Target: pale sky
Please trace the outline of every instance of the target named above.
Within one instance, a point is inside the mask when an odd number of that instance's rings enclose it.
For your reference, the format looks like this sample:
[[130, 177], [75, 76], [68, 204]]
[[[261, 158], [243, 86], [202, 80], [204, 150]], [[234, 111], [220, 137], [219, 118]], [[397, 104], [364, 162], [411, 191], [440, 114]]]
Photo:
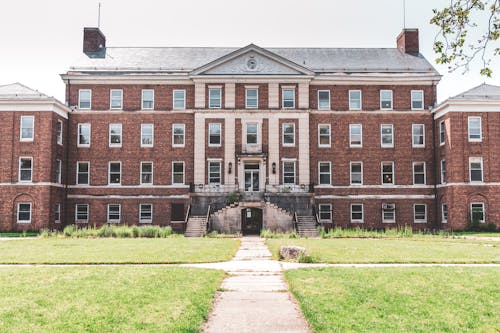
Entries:
[[[107, 39], [107, 46], [218, 46], [241, 47], [254, 43], [262, 47], [396, 47], [396, 38], [403, 26], [403, 0], [245, 0], [177, 0], [101, 0], [101, 28]], [[82, 53], [83, 28], [97, 25], [98, 0], [2, 0], [0, 7], [0, 85], [19, 82], [64, 101], [64, 85], [59, 75], [67, 70]], [[450, 0], [406, 0], [406, 27], [420, 29], [420, 51], [443, 76], [438, 88], [438, 102], [482, 83], [500, 85], [500, 60], [492, 64], [494, 78], [488, 79], [479, 75], [479, 63], [473, 65], [469, 73], [456, 72], [452, 74], [447, 73], [447, 67], [435, 65], [432, 44], [437, 30], [428, 23], [432, 15], [432, 9], [445, 6]]]

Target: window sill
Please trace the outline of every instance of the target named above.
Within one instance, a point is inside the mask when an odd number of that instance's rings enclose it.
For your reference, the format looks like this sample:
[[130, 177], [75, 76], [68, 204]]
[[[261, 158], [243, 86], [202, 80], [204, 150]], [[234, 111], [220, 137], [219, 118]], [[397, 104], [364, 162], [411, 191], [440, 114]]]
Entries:
[[31, 224], [31, 221], [17, 221], [18, 224]]

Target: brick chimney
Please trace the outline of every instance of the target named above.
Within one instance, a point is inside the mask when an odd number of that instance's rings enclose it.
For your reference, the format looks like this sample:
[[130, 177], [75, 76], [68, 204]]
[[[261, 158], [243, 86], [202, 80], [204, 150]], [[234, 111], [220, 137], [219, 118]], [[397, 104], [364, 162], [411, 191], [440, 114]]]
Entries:
[[419, 42], [418, 29], [403, 29], [401, 33], [397, 36], [397, 46], [403, 53], [418, 54], [419, 52]]
[[84, 29], [83, 48], [83, 52], [87, 54], [89, 53], [93, 53], [101, 51], [106, 47], [106, 39], [104, 35], [99, 28], [94, 28], [86, 27]]

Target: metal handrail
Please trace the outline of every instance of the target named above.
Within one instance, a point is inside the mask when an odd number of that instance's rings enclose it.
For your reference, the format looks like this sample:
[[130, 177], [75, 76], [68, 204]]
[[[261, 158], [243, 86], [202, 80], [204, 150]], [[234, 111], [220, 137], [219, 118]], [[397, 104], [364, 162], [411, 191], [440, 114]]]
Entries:
[[207, 232], [210, 228], [208, 227], [210, 227], [209, 224], [209, 220], [211, 209], [211, 205], [208, 205], [208, 207], [206, 217], [206, 227], [207, 229], [206, 228]]
[[294, 226], [297, 232], [298, 232], [298, 220], [297, 213], [295, 210], [294, 215]]
[[187, 220], [188, 222], [191, 207], [189, 204], [188, 207], [184, 222], [187, 224]]

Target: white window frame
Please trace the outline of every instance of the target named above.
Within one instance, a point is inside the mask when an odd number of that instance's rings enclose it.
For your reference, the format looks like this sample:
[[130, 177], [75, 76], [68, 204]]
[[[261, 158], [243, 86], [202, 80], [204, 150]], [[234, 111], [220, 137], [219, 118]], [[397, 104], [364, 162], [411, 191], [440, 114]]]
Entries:
[[[382, 223], [396, 223], [396, 208], [395, 208], [392, 210], [384, 209], [384, 204], [386, 204], [387, 203], [382, 203], [382, 207], [381, 211], [382, 215], [381, 217], [382, 219]], [[393, 213], [393, 219], [386, 219], [384, 213], [387, 211], [392, 211]]]
[[[17, 223], [20, 224], [30, 224], [32, 221], [32, 203], [30, 202], [19, 202], [18, 204], [17, 202], [16, 220]], [[29, 205], [29, 220], [20, 220], [20, 206], [23, 205]]]
[[[173, 110], [185, 110], [186, 108], [186, 90], [184, 89], [174, 89], [172, 93], [172, 106]], [[178, 102], [181, 100], [178, 98], [176, 98], [176, 93], [182, 93], [182, 107], [176, 107], [176, 101]]]
[[[213, 159], [215, 160], [208, 160], [208, 184], [219, 184], [219, 186], [222, 182], [222, 162], [221, 160], [217, 160]], [[212, 176], [211, 165], [213, 164], [218, 164], [219, 166], [219, 172], [218, 174], [219, 182], [213, 182], [212, 180]]]
[[[385, 161], [381, 162], [381, 184], [387, 186], [394, 185], [395, 183], [395, 168], [394, 161]], [[390, 183], [384, 183], [384, 165], [388, 165], [390, 164], [392, 169], [391, 170], [392, 182]]]
[[[472, 183], [482, 183], [484, 180], [484, 171], [483, 158], [481, 157], [469, 157], [469, 181]], [[481, 180], [472, 180], [472, 163], [480, 163], [481, 169]]]
[[[297, 183], [296, 166], [296, 160], [294, 159], [283, 159], [282, 162], [282, 184], [285, 185], [294, 185]], [[293, 165], [293, 179], [294, 179], [293, 183], [287, 182], [285, 182], [285, 163], [292, 163]]]
[[[427, 184], [426, 173], [426, 162], [414, 161], [416, 162], [412, 162], [412, 167], [413, 181], [413, 185], [425, 185]], [[417, 184], [415, 181], [415, 174], [416, 176], [415, 170], [415, 166], [419, 164], [422, 164], [423, 166], [423, 176], [424, 176], [423, 180], [423, 184]]]
[[[392, 124], [381, 124], [380, 127], [380, 137], [381, 147], [384, 148], [393, 148], [394, 146], [394, 125]], [[388, 144], [383, 142], [383, 138], [387, 135], [383, 133], [383, 129], [386, 127], [390, 127], [391, 131], [391, 143]]]
[[[18, 172], [18, 178], [19, 182], [25, 183], [29, 183], [33, 181], [33, 174], [34, 170], [33, 163], [33, 157], [24, 156], [20, 156], [22, 157], [19, 157]], [[30, 166], [31, 164], [30, 171], [30, 179], [28, 180], [22, 180], [21, 177], [22, 170], [21, 167], [21, 161], [25, 159], [28, 160], [30, 160]], [[26, 170], [28, 169], [23, 169]]]
[[[122, 110], [123, 108], [123, 89], [110, 89], [110, 109], [113, 110]], [[119, 106], [113, 106], [113, 94], [114, 92], [118, 92], [120, 94], [119, 98], [120, 104]]]
[[[122, 162], [120, 161], [112, 161], [108, 162], [108, 185], [111, 186], [120, 186], [122, 182]], [[116, 164], [114, 163], [119, 163], [120, 167], [120, 182], [118, 183], [111, 183], [111, 164]]]
[[[83, 110], [90, 110], [92, 107], [92, 90], [90, 89], [79, 89], [78, 98], [78, 109]], [[82, 93], [85, 93], [83, 92], [88, 92], [89, 94], [89, 107], [81, 107], [82, 99]]]
[[[424, 102], [424, 91], [422, 90], [411, 90], [410, 95], [411, 93], [411, 110], [424, 110], [425, 107]], [[413, 95], [417, 93], [419, 93], [421, 94], [420, 103], [421, 101], [422, 105], [421, 107], [414, 107], [413, 103], [416, 102], [420, 101], [418, 100], [413, 97], [415, 96]]]
[[[154, 124], [148, 123], [142, 123], [141, 126], [141, 131], [140, 146], [143, 147], [147, 148], [148, 147], [153, 147], [154, 145]], [[144, 143], [143, 141], [145, 134], [144, 135], [144, 130], [146, 126], [149, 127], [151, 127], [151, 143]]]
[[[412, 124], [412, 147], [415, 148], [425, 148], [425, 124]], [[418, 127], [422, 127], [422, 144], [416, 144], [414, 140], [415, 134], [415, 129]]]
[[[210, 88], [209, 86], [208, 93], [208, 99], [209, 109], [221, 109], [222, 107], [222, 88]], [[218, 91], [219, 93], [219, 98], [217, 99], [213, 99], [211, 95], [212, 90], [213, 91]], [[219, 100], [219, 104], [217, 105], [212, 105], [212, 102], [218, 100]]]
[[[287, 147], [294, 147], [295, 145], [296, 139], [295, 141], [296, 134], [295, 127], [295, 123], [282, 123], [282, 146]], [[288, 126], [291, 125], [293, 129], [293, 133], [287, 133], [286, 135], [288, 136], [292, 136], [293, 140], [293, 142], [291, 143], [285, 143], [285, 128], [286, 127]]]
[[[351, 203], [350, 206], [350, 223], [364, 223], [364, 204], [360, 203]], [[361, 219], [353, 219], [353, 206], [361, 206]], [[357, 213], [359, 213], [358, 211]]]
[[[89, 204], [75, 204], [75, 223], [88, 223], [90, 215], [89, 206]], [[86, 210], [87, 219], [78, 219], [78, 207], [80, 206], [85, 206]]]
[[54, 214], [54, 222], [56, 223], [60, 223], [61, 221], [61, 205], [59, 202], [57, 205], [56, 203]]
[[[248, 109], [258, 109], [259, 105], [259, 89], [257, 88], [245, 88], [245, 108]], [[255, 90], [256, 92], [256, 102], [255, 106], [250, 106], [248, 103], [249, 100], [248, 95], [248, 91], [250, 90]]]
[[[76, 177], [75, 181], [76, 185], [89, 185], [90, 183], [90, 162], [88, 161], [77, 161], [76, 172]], [[80, 163], [86, 163], [88, 168], [87, 175], [87, 183], [79, 183], [79, 174], [81, 173], [80, 170]]]
[[[332, 204], [328, 204], [320, 203], [322, 204], [318, 204], [318, 216], [320, 221], [318, 222], [322, 223], [326, 222], [329, 223], [333, 221], [333, 213]], [[328, 207], [328, 213], [330, 217], [329, 219], [323, 219], [321, 214], [322, 212], [321, 207]]]
[[63, 145], [63, 123], [62, 121], [58, 119], [57, 121], [56, 130], [56, 141], [58, 145]]
[[441, 120], [439, 124], [439, 136], [440, 146], [444, 145], [446, 142], [446, 129], [445, 120]]
[[[23, 142], [32, 142], [34, 141], [35, 131], [35, 117], [33, 116], [21, 116], [20, 119], [20, 141]], [[23, 120], [26, 119], [31, 119], [32, 126], [31, 127], [31, 137], [23, 137]]]
[[[107, 204], [107, 223], [120, 223], [121, 221], [121, 204], [111, 203], [109, 204]], [[111, 206], [117, 206], [118, 208], [118, 219], [111, 219], [110, 216], [110, 210]]]
[[[153, 185], [154, 183], [154, 165], [153, 161], [141, 161], [140, 164], [140, 184], [143, 185]], [[143, 169], [143, 165], [145, 164], [151, 164], [151, 182], [147, 183], [144, 183], [143, 180], [143, 173], [144, 175]]]
[[[282, 88], [282, 109], [295, 109], [295, 99], [296, 97], [295, 92], [295, 88]], [[292, 105], [292, 106], [285, 107], [285, 91], [291, 91], [293, 92]]]
[[[349, 102], [349, 110], [362, 110], [362, 90], [349, 90], [348, 94]], [[353, 106], [353, 102], [356, 100], [357, 102], [357, 99], [354, 99], [351, 95], [351, 93], [356, 93], [354, 92], [359, 92], [359, 108]]]
[[[153, 89], [142, 89], [141, 92], [141, 109], [144, 110], [153, 110], [155, 107], [155, 90]], [[144, 99], [144, 96], [145, 92], [152, 92], [152, 98], [151, 102], [152, 106], [150, 107], [144, 107], [144, 102], [149, 102]]]
[[[149, 203], [140, 203], [139, 206], [139, 223], [142, 224], [152, 223], [153, 221], [153, 204]], [[150, 206], [150, 210], [151, 218], [149, 219], [143, 219], [142, 216], [143, 210], [143, 206], [145, 206], [148, 205]]]
[[[364, 179], [363, 170], [363, 162], [361, 161], [350, 161], [349, 165], [350, 167], [350, 185], [353, 186], [359, 186], [363, 185], [363, 177]], [[353, 174], [352, 170], [353, 164], [360, 164], [361, 168], [360, 174], [361, 176], [361, 182], [359, 183], [353, 183]]]
[[[359, 148], [363, 146], [363, 131], [362, 124], [349, 124], [349, 144], [351, 148]], [[360, 130], [360, 143], [358, 144], [353, 144], [353, 135], [352, 130], [355, 126], [359, 126]]]
[[56, 159], [56, 183], [58, 184], [62, 184], [62, 161], [60, 159]]
[[[114, 148], [118, 147], [122, 147], [123, 139], [123, 127], [121, 123], [112, 123], [108, 125], [109, 137], [109, 147], [113, 147]], [[112, 140], [112, 135], [117, 136], [119, 136], [120, 140], [120, 142], [118, 143], [113, 143]], [[120, 130], [118, 134], [112, 134], [112, 127], [115, 127]]]
[[[178, 124], [172, 124], [172, 147], [185, 147], [185, 139], [186, 133], [185, 128], [185, 124], [181, 124], [177, 123]], [[183, 140], [182, 144], [175, 144], [175, 127], [182, 128], [183, 131], [182, 136]]]
[[473, 218], [473, 206], [476, 205], [481, 205], [482, 209], [482, 211], [483, 219], [478, 222], [482, 224], [486, 223], [486, 210], [484, 202], [471, 202], [470, 205], [470, 219], [472, 222]]
[[[449, 215], [448, 207], [447, 203], [442, 203], [441, 206], [441, 222], [443, 223], [447, 223], [448, 221], [448, 213]], [[446, 218], [445, 215], [445, 206], [446, 208]]]
[[[317, 93], [317, 109], [320, 110], [331, 110], [331, 94], [330, 90], [318, 90]], [[320, 98], [320, 93], [328, 93], [328, 106], [326, 107], [321, 107]]]
[[446, 161], [445, 159], [441, 159], [440, 164], [440, 178], [441, 184], [446, 184], [447, 181], [446, 176], [447, 178]]
[[[222, 124], [220, 123], [209, 123], [208, 126], [208, 146], [211, 147], [221, 147], [222, 143]], [[212, 125], [217, 126], [218, 126], [219, 130], [219, 143], [211, 143], [212, 129]]]
[[[393, 110], [394, 105], [393, 104], [393, 92], [392, 90], [382, 89], [379, 94], [380, 102], [380, 110]], [[390, 92], [390, 102], [391, 103], [390, 107], [383, 107], [383, 102], [385, 102], [389, 101], [388, 99], [383, 99], [382, 97], [383, 93], [387, 93], [385, 92]]]
[[[414, 223], [418, 224], [421, 223], [427, 223], [427, 217], [428, 213], [427, 208], [427, 204], [423, 203], [415, 203], [413, 206]], [[424, 219], [422, 220], [417, 220], [416, 207], [418, 206], [424, 206]]]
[[[332, 185], [332, 169], [331, 162], [329, 161], [319, 161], [318, 164], [318, 185], [323, 186], [327, 186]], [[328, 164], [329, 168], [328, 175], [329, 181], [326, 185], [326, 183], [321, 183], [321, 175], [324, 174], [328, 174], [325, 172], [321, 172], [321, 164]]]
[[[323, 148], [330, 148], [331, 146], [331, 124], [318, 124], [318, 147]], [[324, 134], [322, 136], [321, 131], [322, 126], [323, 127], [327, 127], [328, 129], [328, 144], [321, 144], [321, 137], [323, 136], [327, 136]]]
[[[183, 161], [172, 161], [171, 168], [172, 178], [172, 185], [184, 185], [185, 183], [185, 162]], [[183, 167], [183, 169], [182, 173], [183, 179], [182, 183], [178, 183], [174, 182], [175, 175], [174, 170], [174, 164], [179, 164], [177, 163], [182, 163]]]
[[[468, 119], [468, 141], [471, 142], [482, 142], [482, 118], [479, 116], [469, 116]], [[474, 120], [479, 120], [479, 138], [471, 138], [471, 128], [472, 130], [471, 121]]]
[[[83, 148], [87, 148], [91, 146], [91, 124], [89, 123], [79, 123], [77, 127], [77, 147]], [[83, 127], [87, 127], [88, 125], [89, 133], [88, 144], [84, 144], [80, 143], [80, 136], [81, 130]]]
[[[259, 129], [259, 123], [251, 122], [245, 124], [245, 144], [250, 146], [254, 146], [259, 145], [260, 140]], [[256, 142], [254, 143], [249, 143], [248, 140], [248, 125], [255, 125], [256, 127]]]

